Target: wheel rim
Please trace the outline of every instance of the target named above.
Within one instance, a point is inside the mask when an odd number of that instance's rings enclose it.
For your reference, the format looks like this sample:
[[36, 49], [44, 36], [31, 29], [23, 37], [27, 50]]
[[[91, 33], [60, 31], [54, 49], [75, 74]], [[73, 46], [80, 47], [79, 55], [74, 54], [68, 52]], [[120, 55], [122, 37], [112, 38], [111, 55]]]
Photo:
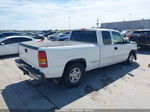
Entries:
[[72, 83], [75, 83], [79, 81], [81, 76], [81, 70], [78, 68], [73, 68], [70, 73], [69, 78]]
[[130, 55], [129, 59], [129, 63], [133, 63], [134, 59], [134, 56], [132, 55]]

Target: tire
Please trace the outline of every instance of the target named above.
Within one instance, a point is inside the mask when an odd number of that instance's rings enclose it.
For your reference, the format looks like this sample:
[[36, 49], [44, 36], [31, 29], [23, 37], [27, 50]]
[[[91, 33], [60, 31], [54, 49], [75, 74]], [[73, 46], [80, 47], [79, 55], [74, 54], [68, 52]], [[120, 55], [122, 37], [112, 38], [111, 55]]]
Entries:
[[85, 71], [83, 65], [79, 63], [75, 63], [68, 66], [68, 67], [64, 72], [64, 73], [62, 77], [63, 82], [67, 87], [72, 88], [78, 86], [80, 83], [83, 75]]
[[127, 60], [127, 64], [131, 65], [132, 64], [133, 64], [135, 59], [135, 55], [132, 53], [130, 53], [128, 59]]

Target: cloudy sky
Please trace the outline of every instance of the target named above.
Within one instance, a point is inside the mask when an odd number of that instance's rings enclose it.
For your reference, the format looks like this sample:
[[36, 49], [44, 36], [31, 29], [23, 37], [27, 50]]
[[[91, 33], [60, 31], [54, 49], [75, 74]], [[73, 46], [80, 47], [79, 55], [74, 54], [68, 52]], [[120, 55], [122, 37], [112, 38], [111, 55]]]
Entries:
[[121, 21], [126, 20], [126, 21], [130, 20], [145, 19], [150, 19], [150, 0], [0, 0], [0, 30], [5, 29], [68, 29], [69, 27], [69, 20], [71, 29], [74, 29], [84, 27], [90, 28], [91, 27], [95, 27], [97, 18], [99, 18], [100, 23], [107, 22]]

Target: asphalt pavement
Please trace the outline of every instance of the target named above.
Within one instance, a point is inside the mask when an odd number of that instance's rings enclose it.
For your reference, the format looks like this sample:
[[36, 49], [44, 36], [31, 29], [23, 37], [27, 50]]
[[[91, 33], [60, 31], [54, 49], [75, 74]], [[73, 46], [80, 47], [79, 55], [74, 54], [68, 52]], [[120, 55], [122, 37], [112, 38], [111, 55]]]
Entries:
[[150, 67], [147, 66], [150, 64], [150, 49], [145, 49], [147, 50], [142, 50], [138, 51], [138, 60], [132, 65], [127, 65], [124, 63], [117, 64], [110, 66], [90, 71], [86, 73], [83, 78], [81, 85], [77, 87], [72, 89], [68, 89], [68, 88], [61, 84], [57, 84], [50, 80], [34, 80], [28, 77], [29, 76], [24, 76], [22, 72], [16, 67], [14, 60], [19, 57], [17, 55], [0, 57], [0, 109], [9, 109], [10, 111], [15, 110], [24, 110], [28, 111], [33, 110], [49, 110], [60, 109], [64, 110], [69, 109], [150, 109]]

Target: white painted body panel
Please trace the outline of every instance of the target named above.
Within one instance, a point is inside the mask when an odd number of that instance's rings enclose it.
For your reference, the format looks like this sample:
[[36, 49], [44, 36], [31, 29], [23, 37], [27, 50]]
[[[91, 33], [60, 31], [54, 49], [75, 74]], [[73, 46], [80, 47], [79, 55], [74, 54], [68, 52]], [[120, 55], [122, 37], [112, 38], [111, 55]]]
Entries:
[[16, 43], [12, 44], [0, 45], [0, 56], [14, 54], [18, 54], [18, 43]]
[[63, 73], [65, 66], [69, 61], [75, 59], [79, 59], [81, 58], [86, 60], [87, 68], [86, 66], [86, 71], [92, 70], [94, 68], [98, 68], [99, 66], [99, 45], [93, 44], [89, 44], [87, 45], [75, 46], [59, 47], [47, 48], [39, 49], [46, 51], [48, 60], [48, 68], [40, 68], [40, 71], [44, 73], [46, 77], [61, 77]]

